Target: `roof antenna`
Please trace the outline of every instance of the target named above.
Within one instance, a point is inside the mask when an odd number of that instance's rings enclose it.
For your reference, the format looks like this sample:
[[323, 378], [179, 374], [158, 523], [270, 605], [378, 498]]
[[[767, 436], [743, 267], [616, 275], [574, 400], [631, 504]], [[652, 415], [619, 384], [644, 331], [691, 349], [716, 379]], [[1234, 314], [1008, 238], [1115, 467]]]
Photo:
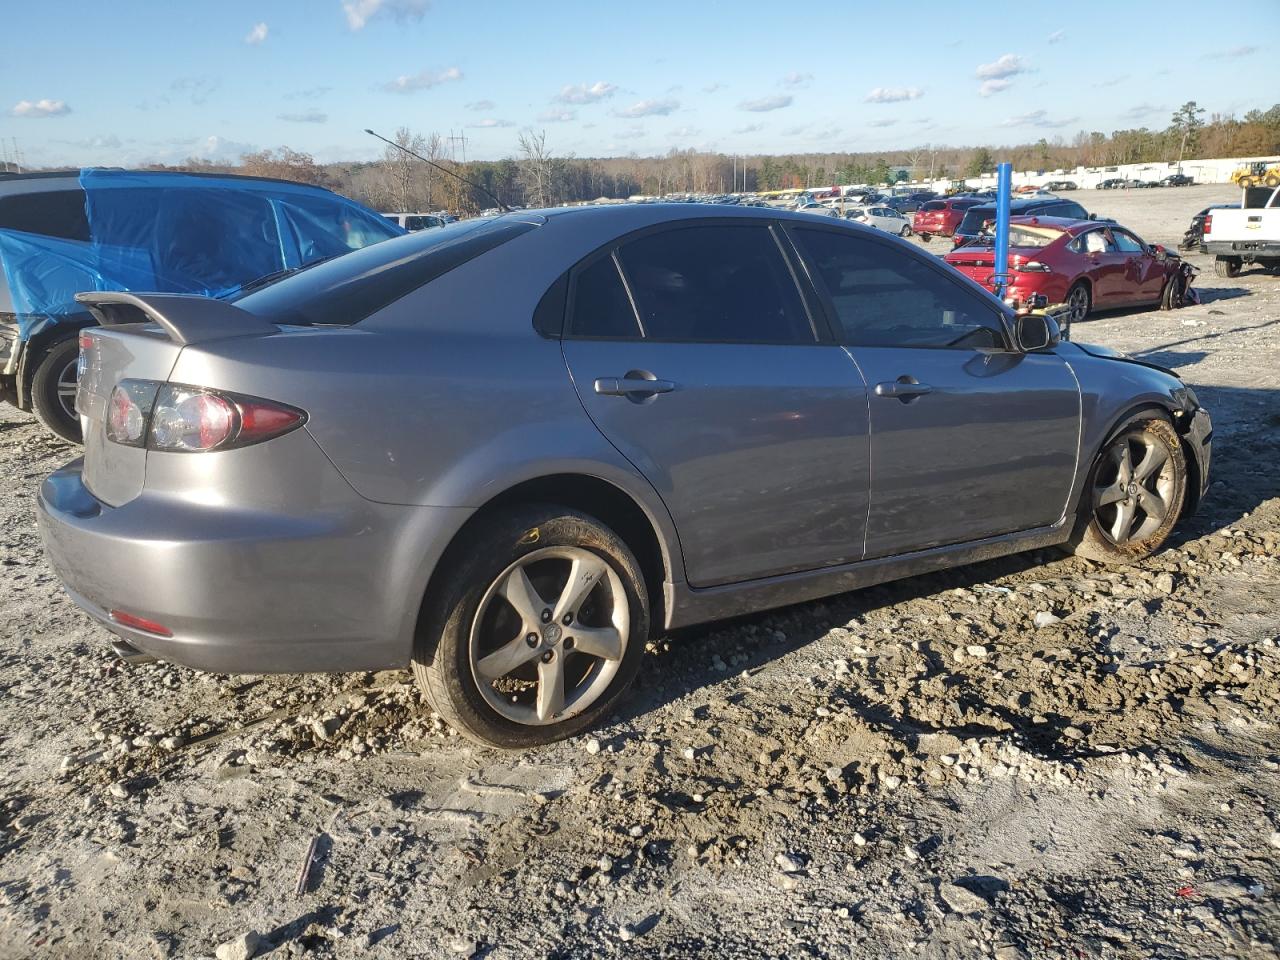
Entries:
[[489, 190], [451, 170], [438, 164], [399, 144], [382, 136], [371, 129], [365, 128], [365, 132], [386, 143], [422, 161], [435, 169], [445, 173], [469, 186], [483, 194], [494, 202], [502, 213], [511, 213], [511, 209]]

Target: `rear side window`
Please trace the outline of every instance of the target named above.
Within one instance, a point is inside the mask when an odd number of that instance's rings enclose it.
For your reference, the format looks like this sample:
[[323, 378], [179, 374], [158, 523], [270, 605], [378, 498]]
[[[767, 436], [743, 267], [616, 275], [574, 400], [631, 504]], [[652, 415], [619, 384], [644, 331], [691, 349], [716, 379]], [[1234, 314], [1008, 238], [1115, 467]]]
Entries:
[[62, 190], [11, 195], [0, 199], [0, 228], [69, 240], [89, 241], [89, 228], [86, 212], [84, 190], [78, 188], [70, 190]]
[[537, 227], [537, 223], [501, 218], [456, 223], [442, 229], [423, 231], [372, 245], [317, 264], [239, 298], [233, 298], [240, 308], [277, 324], [317, 324], [350, 325], [360, 321], [420, 287], [471, 260]]
[[576, 274], [568, 333], [577, 337], [614, 339], [639, 338], [641, 333], [636, 316], [612, 255], [605, 255]]
[[879, 242], [847, 234], [801, 228], [793, 231], [807, 260], [812, 264], [834, 307], [843, 343], [855, 346], [974, 349], [983, 348], [1002, 349], [1005, 345], [1000, 318], [994, 307], [918, 258]]
[[1069, 202], [1053, 206], [1043, 211], [1045, 214], [1072, 219], [1087, 219], [1087, 213], [1084, 208], [1077, 203], [1073, 202]]
[[816, 338], [794, 280], [770, 229], [763, 225], [710, 225], [680, 228], [647, 235], [620, 247], [619, 256], [647, 339], [708, 342], [813, 343]]

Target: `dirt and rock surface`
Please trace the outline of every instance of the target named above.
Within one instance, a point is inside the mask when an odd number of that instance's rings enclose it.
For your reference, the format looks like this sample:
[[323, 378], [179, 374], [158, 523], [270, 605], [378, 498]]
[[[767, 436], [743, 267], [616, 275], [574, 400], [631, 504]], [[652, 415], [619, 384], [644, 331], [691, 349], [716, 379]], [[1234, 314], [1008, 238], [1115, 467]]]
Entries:
[[[1276, 957], [1280, 927], [1280, 277], [1252, 270], [1228, 282], [1201, 263], [1203, 304], [1175, 312], [1131, 311], [1094, 318], [1072, 332], [1179, 369], [1215, 415], [1213, 491], [1168, 550], [1134, 568], [1107, 568], [1048, 552], [1014, 557], [657, 639], [626, 709], [593, 735], [519, 756], [471, 747], [426, 709], [407, 675], [217, 677], [159, 664], [131, 668], [110, 657], [106, 635], [67, 600], [41, 554], [32, 501], [37, 481], [75, 452], [8, 407], [0, 415], [0, 957], [574, 957], [647, 956], [929, 958]], [[1116, 216], [1151, 240], [1173, 244], [1193, 211], [1232, 194], [1228, 188], [1088, 194], [1098, 211]], [[298, 875], [311, 850], [314, 860], [302, 892]]]

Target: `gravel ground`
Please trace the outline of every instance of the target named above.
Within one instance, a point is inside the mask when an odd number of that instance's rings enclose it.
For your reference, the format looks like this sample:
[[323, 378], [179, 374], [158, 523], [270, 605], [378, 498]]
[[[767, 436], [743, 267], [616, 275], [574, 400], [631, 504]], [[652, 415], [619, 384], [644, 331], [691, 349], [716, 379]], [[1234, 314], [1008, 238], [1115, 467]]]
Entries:
[[[32, 511], [37, 481], [75, 453], [11, 408], [0, 411], [0, 763], [0, 955], [7, 957], [526, 957], [647, 956], [928, 958], [1275, 957], [1280, 933], [1280, 560], [1280, 278], [1256, 270], [1220, 281], [1205, 262], [1200, 307], [1103, 315], [1076, 327], [1074, 338], [1105, 343], [1179, 369], [1214, 413], [1216, 433], [1212, 495], [1166, 551], [1135, 568], [1107, 568], [1046, 551], [923, 577], [657, 640], [626, 710], [592, 736], [519, 756], [469, 747], [428, 712], [406, 675], [217, 677], [159, 664], [131, 668], [110, 658], [104, 633], [67, 601], [42, 557]], [[1153, 241], [1175, 243], [1193, 211], [1234, 191], [1199, 188], [1080, 195]], [[301, 893], [298, 874], [314, 842], [314, 865]]]

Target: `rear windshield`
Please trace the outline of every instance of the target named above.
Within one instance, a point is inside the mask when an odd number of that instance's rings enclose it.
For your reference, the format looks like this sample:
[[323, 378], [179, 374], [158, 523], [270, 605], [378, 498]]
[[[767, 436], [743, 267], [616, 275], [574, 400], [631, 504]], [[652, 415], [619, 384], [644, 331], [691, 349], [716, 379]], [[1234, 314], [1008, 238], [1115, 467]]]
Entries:
[[312, 266], [235, 300], [238, 307], [279, 325], [353, 325], [431, 281], [537, 226], [535, 222], [502, 217], [459, 222], [380, 243]]
[[924, 204], [922, 208], [925, 211], [933, 211], [946, 209], [946, 201], [938, 201], [929, 201]]
[[1040, 248], [1045, 247], [1052, 243], [1062, 235], [1061, 231], [1050, 228], [1036, 228], [1010, 225], [1009, 240], [1010, 246], [1028, 248]]

